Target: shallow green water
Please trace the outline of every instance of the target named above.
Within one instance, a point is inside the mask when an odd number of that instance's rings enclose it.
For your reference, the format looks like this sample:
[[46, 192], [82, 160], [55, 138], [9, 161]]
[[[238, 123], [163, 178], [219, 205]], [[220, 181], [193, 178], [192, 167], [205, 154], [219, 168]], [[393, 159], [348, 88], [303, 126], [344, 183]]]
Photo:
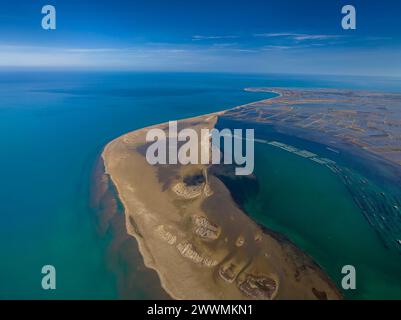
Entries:
[[342, 291], [347, 298], [367, 299], [401, 298], [401, 255], [384, 247], [378, 236], [368, 223], [354, 202], [350, 194], [337, 175], [325, 167], [306, 159], [266, 144], [257, 143], [255, 147], [255, 170], [260, 186], [259, 193], [249, 198], [245, 204], [246, 211], [259, 222], [267, 227], [284, 234], [298, 246], [314, 258], [336, 283], [340, 288], [342, 276], [341, 270], [344, 265], [353, 265], [356, 269], [356, 290]]

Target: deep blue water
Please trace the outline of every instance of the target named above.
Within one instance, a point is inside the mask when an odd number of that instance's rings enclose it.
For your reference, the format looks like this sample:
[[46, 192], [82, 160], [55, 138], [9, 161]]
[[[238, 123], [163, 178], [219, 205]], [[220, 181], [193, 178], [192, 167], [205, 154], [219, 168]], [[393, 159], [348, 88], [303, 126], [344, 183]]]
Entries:
[[[132, 73], [28, 72], [0, 72], [0, 176], [2, 180], [0, 188], [0, 298], [117, 298], [116, 276], [108, 269], [105, 256], [107, 240], [97, 235], [95, 218], [89, 207], [90, 174], [97, 156], [108, 141], [128, 131], [149, 125], [221, 110], [268, 97], [268, 94], [243, 92], [243, 88], [254, 86], [332, 87], [401, 91], [401, 81], [397, 79], [282, 76], [215, 74]], [[41, 289], [41, 267], [47, 264], [55, 265], [57, 272], [57, 291], [45, 291]]]

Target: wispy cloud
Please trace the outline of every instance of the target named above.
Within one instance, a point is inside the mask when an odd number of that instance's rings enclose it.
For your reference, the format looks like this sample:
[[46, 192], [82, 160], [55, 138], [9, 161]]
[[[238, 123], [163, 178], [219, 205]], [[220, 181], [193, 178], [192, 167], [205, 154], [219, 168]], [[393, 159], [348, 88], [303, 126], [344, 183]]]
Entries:
[[193, 41], [210, 40], [228, 39], [235, 39], [240, 37], [237, 35], [195, 35], [191, 37]]
[[95, 53], [112, 52], [116, 52], [121, 51], [121, 49], [113, 48], [73, 48], [69, 49], [65, 49], [66, 52], [77, 53]]
[[256, 37], [291, 37], [299, 34], [291, 33], [257, 33], [253, 35]]
[[293, 33], [257, 33], [259, 34], [254, 34], [255, 37], [274, 38], [285, 38], [294, 40], [298, 41], [319, 40], [325, 40], [336, 39], [344, 37], [345, 36], [339, 35], [317, 34], [313, 34]]
[[294, 37], [294, 39], [299, 41], [308, 40], [323, 40], [338, 39], [343, 37], [344, 36], [336, 35], [298, 35]]
[[295, 47], [293, 46], [289, 46], [273, 45], [268, 45], [263, 47], [262, 46], [261, 50], [283, 50], [292, 49]]
[[234, 43], [214, 43], [211, 45], [215, 48], [231, 48], [239, 46], [240, 45], [236, 42], [232, 42]]

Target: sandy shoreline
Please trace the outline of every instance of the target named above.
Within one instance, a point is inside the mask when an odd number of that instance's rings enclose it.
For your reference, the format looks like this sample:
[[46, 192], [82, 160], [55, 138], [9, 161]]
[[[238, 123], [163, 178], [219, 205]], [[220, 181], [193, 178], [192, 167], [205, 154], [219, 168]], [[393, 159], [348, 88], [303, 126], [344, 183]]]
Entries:
[[91, 205], [97, 220], [97, 231], [100, 237], [108, 239], [108, 247], [106, 253], [106, 257], [108, 269], [116, 276], [118, 296], [121, 299], [145, 299], [168, 300], [172, 297], [166, 293], [161, 285], [159, 276], [155, 270], [150, 268], [145, 265], [144, 258], [139, 248], [139, 244], [136, 238], [127, 233], [125, 209], [119, 198], [118, 193], [113, 182], [111, 181], [110, 176], [105, 173], [104, 163], [100, 153], [92, 174]]
[[[166, 123], [130, 132], [112, 141], [105, 147], [102, 156], [106, 173], [113, 182], [125, 210], [125, 219], [127, 232], [136, 239], [146, 266], [156, 271], [160, 278], [162, 286], [170, 296], [177, 299], [339, 299], [341, 295], [330, 280], [311, 259], [289, 243], [282, 243], [264, 231], [236, 206], [228, 190], [220, 180], [209, 174], [204, 166], [151, 166], [147, 163], [142, 151], [147, 130], [154, 128], [165, 129]], [[213, 127], [221, 112], [178, 121], [180, 126], [200, 129]], [[205, 181], [194, 187], [197, 191], [194, 197], [184, 197], [189, 191], [184, 178], [203, 174]]]
[[[157, 272], [160, 279], [161, 285], [166, 292], [174, 299], [178, 300], [181, 298], [174, 295], [174, 292], [171, 291], [167, 285], [166, 286], [167, 281], [162, 273], [160, 273], [158, 269], [155, 265], [153, 260], [144, 240], [137, 231], [132, 229], [131, 223], [129, 219], [129, 215], [125, 214], [126, 225], [128, 234], [129, 234], [135, 238], [138, 244], [138, 248], [144, 260], [145, 266]], [[107, 170], [107, 162], [105, 156], [107, 153], [107, 147], [113, 142], [131, 134], [133, 132], [130, 132], [114, 140], [107, 145], [101, 155], [102, 160], [103, 158], [104, 168], [105, 174], [109, 176], [110, 179], [117, 191], [119, 198], [125, 209], [129, 207], [121, 195], [119, 186], [113, 178], [113, 174]], [[140, 131], [145, 129], [149, 130], [149, 129], [162, 127], [168, 125], [168, 123], [163, 123], [161, 124], [155, 125], [134, 131], [135, 132]], [[224, 112], [225, 111], [218, 112], [205, 115], [203, 117], [210, 117], [215, 116]], [[194, 119], [199, 117], [195, 117]]]

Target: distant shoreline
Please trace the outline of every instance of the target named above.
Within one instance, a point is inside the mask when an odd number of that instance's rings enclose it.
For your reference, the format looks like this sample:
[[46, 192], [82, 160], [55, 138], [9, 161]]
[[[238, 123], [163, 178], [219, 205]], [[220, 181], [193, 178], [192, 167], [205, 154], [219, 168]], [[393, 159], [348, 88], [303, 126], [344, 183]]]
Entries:
[[[372, 173], [372, 167], [379, 171], [383, 170], [382, 177], [394, 183], [401, 184], [401, 165], [395, 160], [387, 157], [386, 153], [381, 153], [372, 148], [365, 147], [359, 140], [345, 139], [339, 138], [323, 131], [316, 131], [312, 128], [305, 128], [301, 126], [296, 126], [291, 123], [275, 121], [268, 122], [260, 121], [251, 117], [243, 116], [237, 120], [235, 114], [242, 114], [241, 110], [249, 110], [255, 105], [264, 105], [266, 101], [268, 105], [290, 105], [295, 102], [296, 108], [304, 108], [303, 104], [297, 104], [297, 98], [290, 96], [296, 93], [308, 92], [341, 94], [345, 93], [356, 94], [362, 97], [371, 95], [372, 99], [382, 96], [388, 99], [394, 97], [401, 100], [401, 94], [395, 93], [380, 93], [363, 90], [325, 89], [303, 89], [297, 88], [293, 89], [272, 87], [274, 88], [247, 88], [253, 92], [273, 92], [280, 95], [270, 99], [262, 100], [227, 110], [223, 118], [233, 122], [237, 121], [261, 128], [264, 126], [273, 128], [278, 133], [325, 146], [348, 154], [351, 161], [358, 168], [362, 167], [367, 174]], [[338, 109], [345, 108], [346, 104], [343, 107], [340, 102]], [[368, 110], [366, 112], [374, 112], [375, 110]], [[401, 156], [398, 157], [399, 161], [401, 161]], [[321, 113], [321, 110], [316, 111]], [[317, 102], [319, 101], [314, 97]]]

